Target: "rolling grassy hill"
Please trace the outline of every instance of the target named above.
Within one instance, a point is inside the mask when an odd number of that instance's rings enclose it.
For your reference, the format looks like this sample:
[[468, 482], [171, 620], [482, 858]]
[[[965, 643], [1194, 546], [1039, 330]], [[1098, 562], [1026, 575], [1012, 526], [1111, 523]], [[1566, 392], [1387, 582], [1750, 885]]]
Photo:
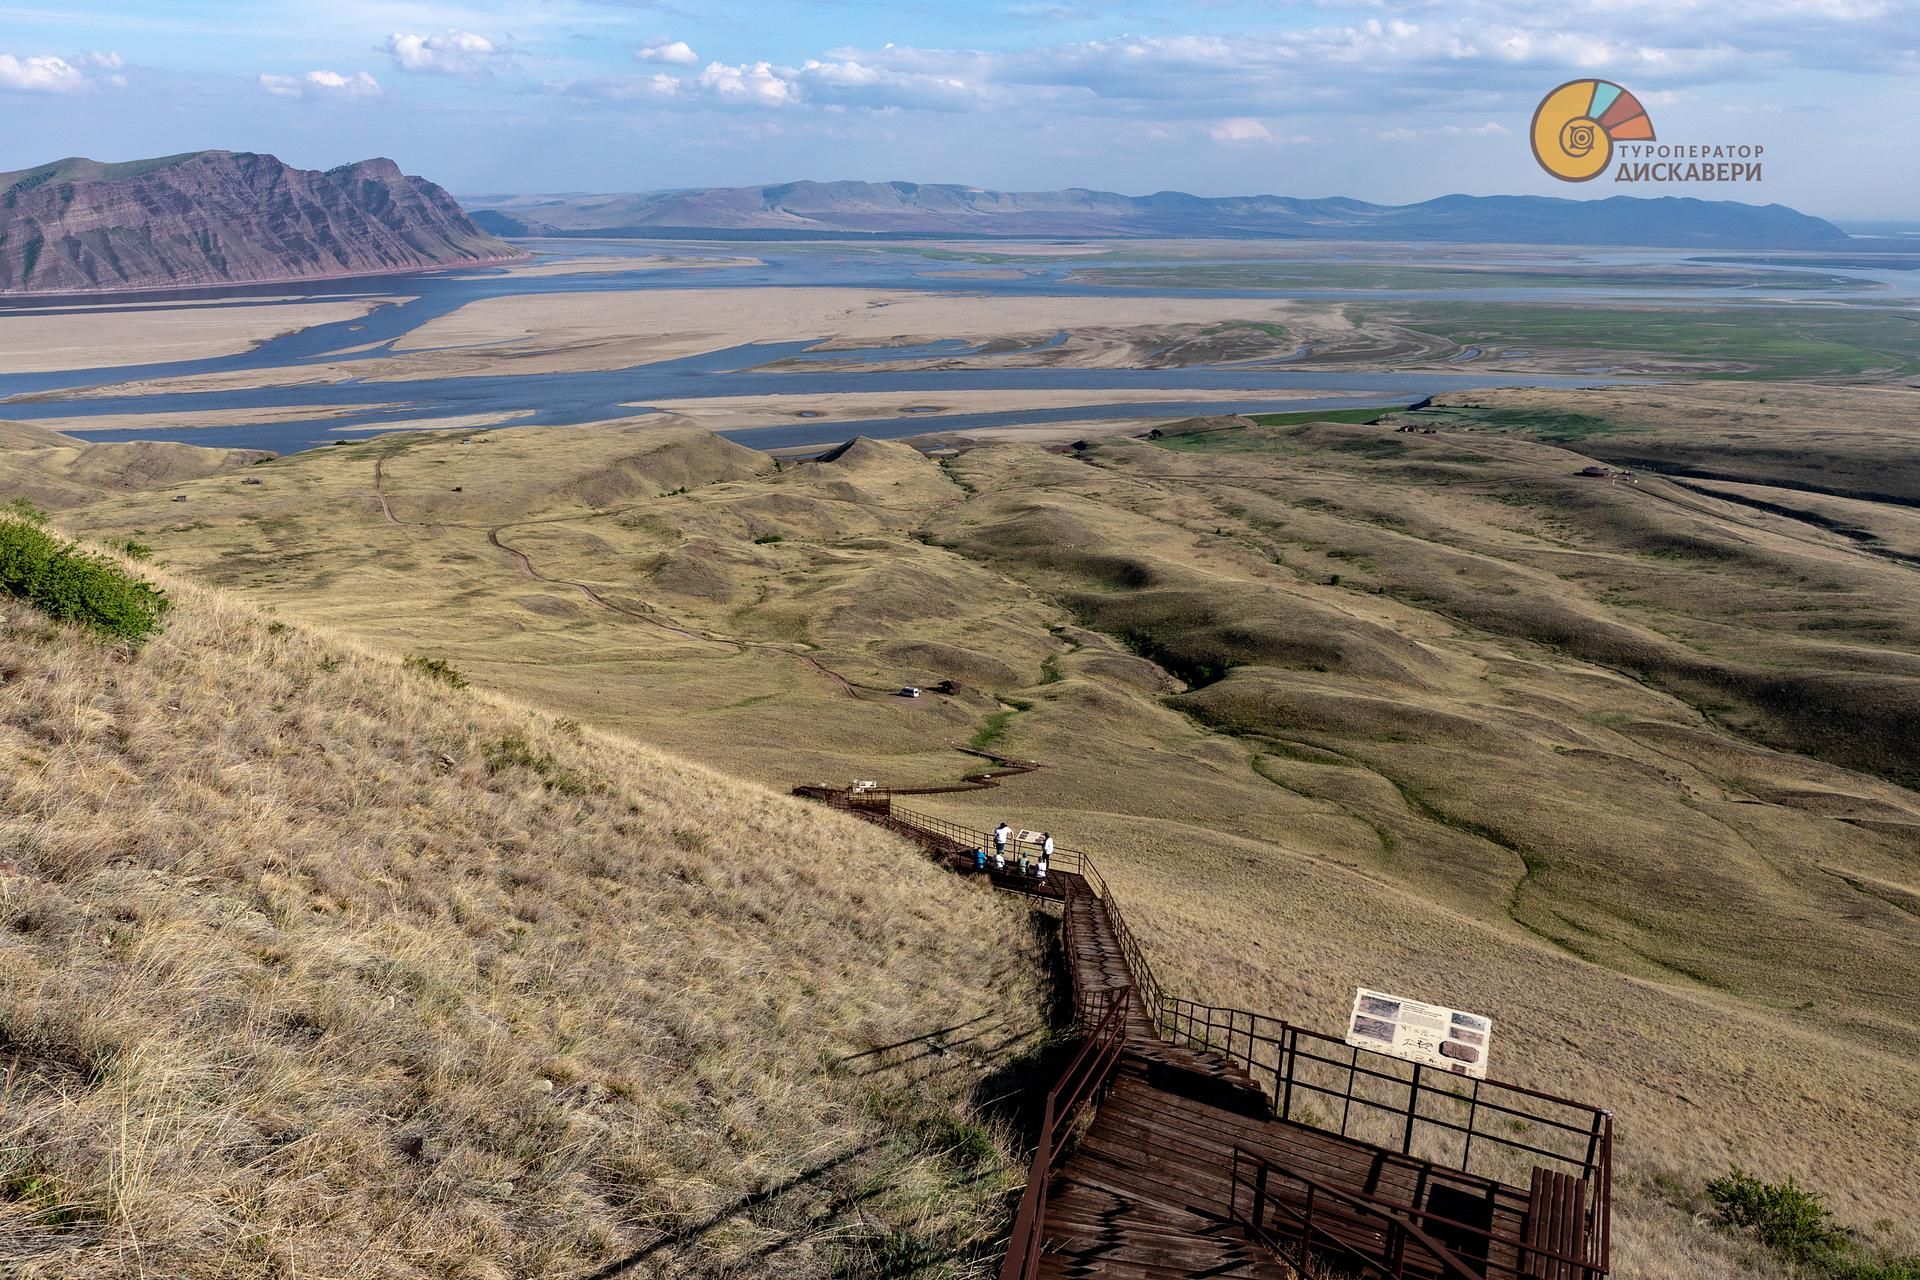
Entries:
[[[1397, 989], [1489, 1013], [1502, 1025], [1498, 1075], [1615, 1106], [1621, 1134], [1620, 1267], [1634, 1277], [1736, 1276], [1746, 1267], [1692, 1216], [1700, 1186], [1733, 1163], [1816, 1187], [1876, 1241], [1910, 1244], [1915, 1166], [1910, 1058], [1920, 1047], [1920, 798], [1911, 769], [1920, 642], [1911, 605], [1919, 532], [1902, 486], [1904, 392], [1723, 383], [1595, 392], [1503, 392], [1444, 398], [1403, 432], [1351, 422], [1229, 420], [1065, 454], [1024, 446], [979, 447], [938, 464], [901, 445], [860, 441], [829, 460], [787, 465], [702, 435], [637, 424], [396, 436], [136, 491], [73, 498], [62, 518], [100, 537], [150, 542], [159, 560], [388, 650], [444, 658], [479, 685], [770, 784], [873, 776], [904, 783], [947, 781], [975, 765], [950, 747], [972, 740], [1048, 766], [987, 793], [927, 804], [955, 820], [1045, 827], [1099, 853], [1164, 977], [1185, 993], [1333, 1028], [1357, 984]], [[945, 679], [957, 692], [905, 701], [893, 689]], [[1633, 480], [1579, 475], [1599, 460], [1642, 469]]]
[[277, 619], [240, 600], [162, 573], [174, 605], [163, 633], [138, 652], [107, 646], [0, 595], [0, 1273], [23, 1277], [328, 1275], [366, 1277], [584, 1275], [627, 1259], [641, 1275], [980, 1273], [1021, 1177], [998, 1112], [977, 1106], [1044, 1043], [1039, 945], [1020, 910], [942, 876], [874, 829], [572, 722], [451, 684], [431, 668]]

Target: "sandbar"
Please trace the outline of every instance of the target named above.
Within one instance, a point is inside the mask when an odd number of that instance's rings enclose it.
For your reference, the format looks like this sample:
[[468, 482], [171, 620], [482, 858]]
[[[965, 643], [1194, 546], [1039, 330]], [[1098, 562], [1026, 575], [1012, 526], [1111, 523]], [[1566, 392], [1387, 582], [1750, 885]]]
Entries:
[[[1017, 390], [966, 390], [937, 393], [851, 392], [801, 396], [737, 396], [651, 401], [631, 407], [651, 407], [711, 431], [739, 430], [813, 422], [829, 427], [836, 422], [911, 416], [927, 418], [932, 430], [943, 416], [1088, 406], [1089, 420], [1101, 418], [1102, 410], [1112, 405], [1204, 400], [1258, 403], [1284, 399], [1343, 399], [1350, 393], [1259, 390], [1195, 390], [1172, 388], [1118, 391], [1102, 389]], [[1023, 433], [1059, 425], [1050, 423], [1010, 429]], [[1130, 422], [1135, 429], [1144, 430], [1138, 419]], [[985, 431], [969, 431], [968, 435], [984, 435]]]
[[765, 265], [761, 259], [747, 256], [681, 256], [657, 254], [641, 255], [598, 255], [575, 257], [562, 257], [542, 254], [530, 262], [511, 264], [484, 274], [529, 278], [592, 274], [609, 274], [630, 271], [745, 267]]
[[101, 310], [62, 308], [0, 310], [0, 373], [48, 372], [201, 359], [240, 354], [273, 337], [317, 325], [356, 319], [399, 296], [261, 304], [250, 302]]

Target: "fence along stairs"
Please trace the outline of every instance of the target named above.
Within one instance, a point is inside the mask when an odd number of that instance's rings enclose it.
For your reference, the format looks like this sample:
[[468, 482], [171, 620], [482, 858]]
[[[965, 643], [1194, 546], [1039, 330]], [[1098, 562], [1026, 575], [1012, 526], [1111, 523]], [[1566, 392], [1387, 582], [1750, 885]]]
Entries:
[[[1514, 1086], [1493, 1086], [1536, 1100], [1536, 1114], [1473, 1090], [1465, 1126], [1420, 1111], [1436, 1094], [1449, 1103], [1465, 1102], [1450, 1076], [1437, 1087], [1364, 1066], [1350, 1049], [1340, 1132], [1292, 1119], [1294, 1089], [1342, 1097], [1309, 1075], [1343, 1065], [1322, 1046], [1342, 1042], [1241, 1011], [1207, 1009], [1164, 994], [1097, 866], [1085, 853], [1057, 849], [1046, 878], [987, 869], [994, 886], [1060, 903], [1062, 946], [1083, 1044], [1047, 1100], [1040, 1139], [999, 1280], [1295, 1276], [1316, 1253], [1360, 1274], [1418, 1280], [1598, 1280], [1606, 1274], [1611, 1114]], [[798, 787], [795, 791], [894, 830], [955, 871], [975, 872], [984, 833], [896, 806], [894, 796], [919, 793]], [[1401, 1083], [1405, 1093], [1402, 1150], [1348, 1135], [1353, 1107], [1388, 1109], [1355, 1089], [1363, 1079]], [[1563, 1167], [1536, 1168], [1528, 1193], [1465, 1171], [1475, 1138], [1518, 1148]], [[1565, 1133], [1572, 1153], [1493, 1136], [1474, 1121], [1482, 1107], [1497, 1121], [1522, 1116]], [[1421, 1124], [1466, 1136], [1457, 1169], [1411, 1154]]]

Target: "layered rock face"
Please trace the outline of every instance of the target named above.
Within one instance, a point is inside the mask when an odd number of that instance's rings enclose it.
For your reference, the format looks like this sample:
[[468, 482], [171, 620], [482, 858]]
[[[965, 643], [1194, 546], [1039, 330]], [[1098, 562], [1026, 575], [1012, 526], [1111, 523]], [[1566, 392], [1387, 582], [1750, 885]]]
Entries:
[[0, 176], [0, 293], [93, 292], [297, 280], [505, 261], [522, 255], [475, 225], [451, 196], [432, 182], [403, 174], [391, 160], [372, 159], [322, 172], [291, 168], [270, 155], [210, 151], [110, 166], [76, 158]]

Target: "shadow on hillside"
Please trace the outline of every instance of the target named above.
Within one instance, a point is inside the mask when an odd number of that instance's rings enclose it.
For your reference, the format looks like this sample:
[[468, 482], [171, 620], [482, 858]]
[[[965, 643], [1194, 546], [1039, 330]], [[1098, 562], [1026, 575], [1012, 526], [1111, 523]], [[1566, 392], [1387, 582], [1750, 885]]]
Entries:
[[1036, 1027], [1006, 1044], [974, 1091], [972, 1102], [978, 1112], [1005, 1125], [1028, 1150], [1036, 1141], [1044, 1114], [1046, 1096], [1058, 1080], [1078, 1041], [1071, 1035], [1074, 1013], [1071, 988], [1062, 947], [1059, 916], [1038, 906], [1029, 913], [1029, 926], [1044, 960], [1046, 1017], [1044, 1029]]
[[[869, 1143], [841, 1153], [783, 1181], [741, 1197], [703, 1220], [664, 1235], [645, 1246], [585, 1276], [580, 1280], [613, 1280], [662, 1253], [697, 1241], [725, 1224], [796, 1190], [822, 1181], [838, 1170], [876, 1149], [879, 1143]], [[759, 1253], [764, 1256], [794, 1243], [792, 1236], [775, 1241]]]

